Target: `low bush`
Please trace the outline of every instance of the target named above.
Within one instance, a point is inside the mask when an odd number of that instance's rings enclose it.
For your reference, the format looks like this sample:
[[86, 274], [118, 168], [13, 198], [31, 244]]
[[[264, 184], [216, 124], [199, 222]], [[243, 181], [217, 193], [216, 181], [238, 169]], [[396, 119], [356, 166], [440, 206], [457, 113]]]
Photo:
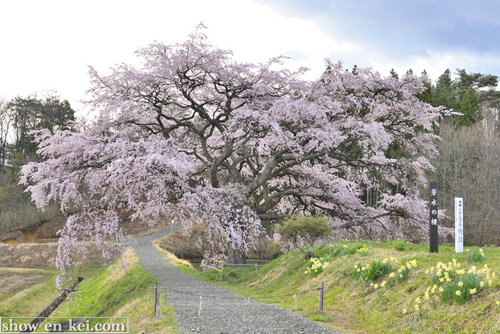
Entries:
[[404, 251], [407, 249], [407, 245], [405, 241], [401, 239], [394, 239], [396, 240], [392, 240], [390, 243], [391, 248], [395, 249], [399, 251]]
[[481, 248], [479, 251], [475, 251], [467, 252], [466, 259], [468, 263], [472, 263], [483, 262], [484, 260], [484, 254]]

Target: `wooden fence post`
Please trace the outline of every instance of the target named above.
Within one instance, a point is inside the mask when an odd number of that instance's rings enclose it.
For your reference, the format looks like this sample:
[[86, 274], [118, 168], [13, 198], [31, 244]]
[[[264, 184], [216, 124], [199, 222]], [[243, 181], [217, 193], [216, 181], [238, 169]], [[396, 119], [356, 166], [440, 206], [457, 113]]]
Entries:
[[156, 282], [155, 284], [155, 318], [158, 318], [159, 313], [160, 309], [159, 299], [158, 286]]
[[319, 292], [319, 305], [318, 312], [323, 313], [323, 283], [324, 282], [320, 283]]

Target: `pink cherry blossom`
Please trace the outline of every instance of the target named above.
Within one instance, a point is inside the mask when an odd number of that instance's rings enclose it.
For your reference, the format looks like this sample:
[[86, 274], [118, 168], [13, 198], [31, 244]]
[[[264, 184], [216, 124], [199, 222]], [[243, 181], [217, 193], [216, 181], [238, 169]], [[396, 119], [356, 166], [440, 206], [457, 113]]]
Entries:
[[[42, 208], [52, 201], [59, 202], [63, 214], [72, 215], [62, 232], [58, 264], [61, 269], [71, 264], [71, 255], [84, 249], [81, 238], [98, 242], [119, 240], [123, 238], [115, 211], [123, 207], [134, 211], [132, 218], [152, 223], [174, 218], [188, 226], [196, 221], [205, 224], [212, 254], [226, 252], [229, 247], [245, 252], [261, 229], [289, 214], [322, 212], [332, 217], [332, 223], [337, 230], [361, 231], [374, 228], [399, 236], [409, 225], [420, 231], [426, 231], [427, 212], [419, 191], [426, 186], [425, 170], [433, 169], [427, 158], [436, 154], [432, 129], [443, 111], [420, 101], [415, 95], [424, 89], [424, 78], [408, 75], [400, 79], [384, 77], [370, 69], [346, 70], [340, 63], [326, 62], [327, 69], [317, 81], [302, 79], [303, 69], [296, 72], [281, 68], [281, 57], [262, 64], [240, 63], [233, 59], [231, 51], [218, 49], [210, 44], [199, 28], [185, 43], [174, 45], [152, 44], [136, 52], [142, 60], [142, 67], [137, 68], [124, 64], [118, 65], [107, 75], [101, 75], [91, 67], [88, 105], [100, 116], [87, 124], [77, 124], [80, 132], [38, 132], [39, 154], [45, 160], [24, 166], [22, 180], [38, 206]], [[377, 191], [377, 202], [367, 206], [365, 194], [369, 191]], [[404, 154], [392, 157], [386, 153], [390, 145], [397, 145]]]

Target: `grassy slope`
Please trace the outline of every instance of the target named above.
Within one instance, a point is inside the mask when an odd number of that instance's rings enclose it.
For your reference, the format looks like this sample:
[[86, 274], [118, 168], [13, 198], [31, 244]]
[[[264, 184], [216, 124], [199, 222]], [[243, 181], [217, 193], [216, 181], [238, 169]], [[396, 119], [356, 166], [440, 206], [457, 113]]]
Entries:
[[[32, 269], [24, 269], [25, 272], [32, 272], [46, 275], [47, 277], [37, 284], [35, 284], [27, 289], [24, 289], [16, 293], [8, 293], [2, 296], [0, 303], [0, 317], [15, 317], [36, 316], [57, 297], [58, 294], [55, 287], [55, 278], [58, 272], [54, 269], [50, 270]], [[7, 270], [9, 269], [0, 268], [0, 270]]]
[[[330, 262], [323, 272], [315, 277], [311, 273], [305, 274], [307, 267], [302, 254], [296, 250], [282, 256], [256, 272], [253, 268], [244, 268], [240, 269], [224, 268], [224, 281], [220, 281], [217, 273], [196, 273], [185, 264], [178, 264], [184, 271], [225, 287], [240, 294], [263, 302], [270, 303], [295, 312], [295, 303], [293, 294], [297, 294], [297, 309], [299, 313], [328, 327], [355, 333], [500, 333], [500, 306], [495, 302], [500, 301], [500, 285], [497, 277], [492, 279], [492, 283], [460, 306], [453, 301], [444, 303], [435, 297], [438, 302], [435, 310], [424, 296], [428, 286], [432, 286], [431, 273], [425, 273], [439, 261], [447, 263], [454, 259], [467, 271], [472, 264], [467, 263], [465, 254], [456, 254], [453, 247], [441, 246], [438, 254], [429, 254], [428, 246], [358, 241], [321, 245], [315, 252], [316, 256], [321, 257]], [[390, 288], [386, 286], [377, 292], [367, 281], [353, 277], [354, 264], [367, 264], [375, 260], [381, 261], [394, 256], [397, 262], [394, 266], [395, 273], [400, 266], [412, 260], [417, 260], [417, 266], [411, 269], [408, 279]], [[474, 264], [479, 268], [487, 264], [492, 272], [500, 273], [500, 252], [498, 248], [484, 247], [485, 261]], [[324, 304], [324, 314], [318, 314], [318, 287], [320, 282], [324, 282], [325, 289]], [[354, 250], [361, 247], [369, 248], [366, 256], [362, 256]], [[334, 255], [335, 249], [350, 251], [354, 254]], [[374, 281], [379, 284], [389, 278], [389, 273]], [[423, 300], [418, 311], [414, 307], [416, 298]], [[470, 251], [478, 250], [478, 247], [471, 247]], [[397, 251], [394, 246], [405, 249]], [[403, 309], [408, 311], [403, 315]]]
[[[144, 332], [151, 333], [175, 333], [176, 322], [172, 308], [164, 304], [164, 294], [161, 295], [161, 316], [154, 320], [152, 288], [156, 282], [149, 274], [140, 267], [136, 256], [129, 252], [125, 261], [118, 261], [111, 266], [80, 269], [74, 273], [85, 278], [77, 287], [77, 291], [73, 295], [71, 300], [65, 301], [50, 317], [130, 317], [131, 334]], [[55, 278], [59, 272], [55, 270], [43, 272], [52, 274], [49, 278], [40, 283], [9, 297], [4, 301], [0, 303], [0, 316], [18, 317], [35, 316], [55, 299], [58, 294], [55, 288]]]

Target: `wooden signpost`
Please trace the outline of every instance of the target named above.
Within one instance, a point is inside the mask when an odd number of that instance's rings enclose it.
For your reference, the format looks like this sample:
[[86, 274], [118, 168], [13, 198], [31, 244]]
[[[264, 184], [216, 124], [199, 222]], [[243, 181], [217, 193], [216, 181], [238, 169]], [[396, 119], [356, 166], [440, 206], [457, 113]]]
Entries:
[[430, 183], [430, 201], [429, 205], [430, 215], [430, 229], [429, 231], [430, 235], [429, 239], [430, 253], [438, 253], [438, 200], [437, 193], [438, 195], [437, 186], [437, 182], [434, 181]]

